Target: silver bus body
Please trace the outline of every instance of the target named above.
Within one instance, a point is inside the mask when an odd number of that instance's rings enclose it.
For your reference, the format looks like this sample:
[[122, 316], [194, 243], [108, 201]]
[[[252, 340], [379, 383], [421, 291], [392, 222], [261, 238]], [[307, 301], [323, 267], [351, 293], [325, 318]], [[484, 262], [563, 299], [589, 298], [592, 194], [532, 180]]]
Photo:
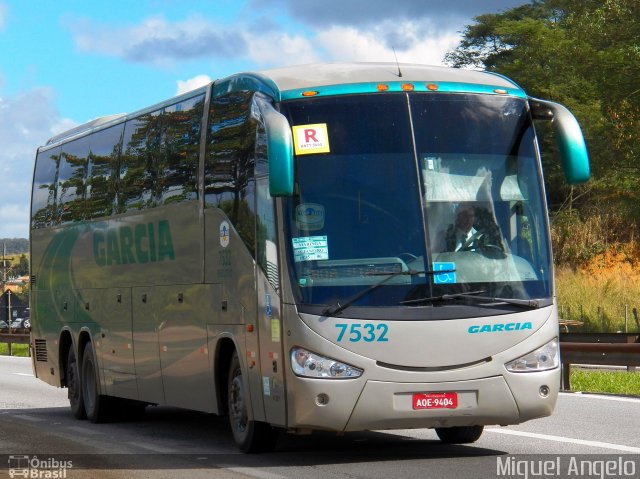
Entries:
[[[469, 442], [480, 426], [516, 424], [553, 413], [560, 382], [557, 307], [554, 299], [547, 215], [537, 143], [532, 128], [522, 126], [526, 145], [502, 156], [501, 130], [548, 114], [566, 151], [564, 159], [569, 182], [585, 181], [588, 175], [584, 143], [574, 118], [559, 105], [531, 99], [512, 81], [494, 74], [411, 65], [386, 64], [339, 64], [296, 67], [235, 75], [137, 113], [110, 117], [60, 135], [38, 150], [34, 176], [31, 227], [31, 298], [33, 367], [38, 379], [78, 394], [74, 414], [104, 421], [108, 398], [127, 408], [148, 404], [167, 405], [231, 416], [235, 439], [246, 452], [267, 447], [265, 431], [321, 429], [340, 432], [374, 429], [437, 428], [451, 442]], [[485, 246], [452, 252], [435, 246], [451, 215], [468, 203], [503, 235]], [[470, 133], [486, 122], [499, 125], [473, 139]], [[471, 142], [500, 145], [476, 153]], [[517, 249], [517, 233], [523, 233], [526, 249]], [[358, 112], [381, 112], [369, 121]], [[445, 134], [468, 124], [469, 132]], [[437, 110], [450, 115], [438, 122]], [[358, 139], [373, 128], [372, 138]], [[180, 166], [189, 157], [189, 172]]]

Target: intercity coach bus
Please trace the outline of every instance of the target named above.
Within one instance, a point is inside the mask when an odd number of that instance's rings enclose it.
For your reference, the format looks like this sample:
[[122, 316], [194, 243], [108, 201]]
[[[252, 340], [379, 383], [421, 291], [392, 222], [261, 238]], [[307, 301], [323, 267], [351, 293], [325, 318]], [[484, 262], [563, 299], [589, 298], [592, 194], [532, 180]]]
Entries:
[[37, 150], [31, 204], [31, 294], [33, 367], [38, 379], [67, 390], [73, 416], [98, 423], [160, 404], [228, 416], [235, 443], [245, 453], [271, 448], [279, 431], [305, 433], [317, 429], [341, 432], [432, 427], [444, 443], [468, 443], [479, 439], [485, 425], [509, 425], [552, 414], [560, 383], [557, 314], [543, 176], [533, 119], [551, 123], [568, 183], [586, 182], [590, 169], [583, 136], [573, 115], [562, 105], [529, 97], [515, 82], [496, 74], [408, 64], [314, 64], [234, 75], [136, 113], [103, 117], [56, 136]]

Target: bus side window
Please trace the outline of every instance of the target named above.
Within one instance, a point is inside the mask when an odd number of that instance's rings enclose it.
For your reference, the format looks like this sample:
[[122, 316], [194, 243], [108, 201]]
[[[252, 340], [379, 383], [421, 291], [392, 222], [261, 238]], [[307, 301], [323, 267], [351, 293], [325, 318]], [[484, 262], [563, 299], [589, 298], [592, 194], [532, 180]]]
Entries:
[[58, 221], [62, 224], [82, 220], [85, 212], [86, 186], [85, 181], [86, 177], [89, 148], [89, 138], [86, 136], [62, 145], [62, 153], [58, 171], [57, 202], [57, 211]]
[[163, 130], [161, 152], [158, 168], [160, 185], [159, 192], [161, 196], [160, 203], [164, 204], [197, 199], [197, 174], [199, 155], [200, 136], [204, 99], [204, 94], [165, 108], [162, 116]]
[[255, 136], [256, 122], [251, 116], [251, 110], [253, 91], [237, 91], [211, 100], [209, 130], [207, 134], [207, 149], [205, 159], [205, 207], [219, 207], [227, 216], [251, 253], [255, 256], [255, 181], [254, 177], [255, 159]]
[[158, 157], [160, 148], [160, 127], [161, 109], [127, 121], [125, 127], [120, 165], [117, 212], [121, 213], [133, 210], [140, 210], [154, 206], [154, 186], [157, 182], [156, 158]]
[[114, 206], [117, 169], [117, 164], [124, 124], [121, 124], [98, 132], [91, 136], [89, 161], [90, 175], [88, 180], [87, 213], [87, 218], [94, 218], [112, 215]]
[[32, 229], [38, 229], [52, 225], [56, 202], [57, 186], [57, 169], [60, 158], [60, 147], [58, 147], [38, 153], [36, 160], [32, 197], [31, 213], [32, 219]]

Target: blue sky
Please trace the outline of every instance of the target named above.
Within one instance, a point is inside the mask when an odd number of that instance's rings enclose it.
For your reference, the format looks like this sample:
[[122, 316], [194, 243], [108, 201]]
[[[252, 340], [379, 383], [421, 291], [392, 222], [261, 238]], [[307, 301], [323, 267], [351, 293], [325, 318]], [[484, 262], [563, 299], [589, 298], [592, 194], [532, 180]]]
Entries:
[[201, 85], [205, 82], [240, 71], [254, 71], [277, 66], [336, 61], [394, 61], [393, 48], [401, 62], [441, 64], [444, 53], [458, 45], [459, 34], [475, 15], [503, 10], [522, 4], [527, 0], [390, 0], [113, 0], [107, 1], [67, 0], [0, 0], [0, 237], [28, 237], [28, 225], [31, 175], [36, 148], [53, 135], [96, 117], [116, 113], [131, 112]]

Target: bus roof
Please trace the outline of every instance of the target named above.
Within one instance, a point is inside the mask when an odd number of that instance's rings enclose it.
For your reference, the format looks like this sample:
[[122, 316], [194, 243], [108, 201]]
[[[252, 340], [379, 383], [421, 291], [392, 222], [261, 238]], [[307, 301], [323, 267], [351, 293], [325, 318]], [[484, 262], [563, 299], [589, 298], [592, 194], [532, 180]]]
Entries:
[[524, 97], [524, 93], [516, 83], [498, 74], [473, 70], [466, 70], [446, 67], [404, 63], [322, 63], [285, 67], [253, 72], [239, 73], [217, 80], [206, 86], [129, 114], [110, 115], [95, 119], [54, 136], [46, 142], [45, 150], [54, 145], [142, 114], [150, 112], [195, 94], [203, 94], [212, 84], [214, 96], [237, 90], [250, 90], [261, 91], [278, 101], [299, 98], [303, 91], [314, 89], [324, 89], [319, 95], [331, 95], [375, 91], [376, 83], [386, 83], [392, 86], [389, 91], [400, 91], [402, 83], [415, 83], [418, 87], [415, 91], [425, 91], [428, 83], [438, 84], [441, 92], [457, 92], [492, 93], [497, 89], [504, 89], [503, 93]]
[[277, 89], [281, 92], [327, 86], [375, 82], [433, 82], [462, 83], [478, 85], [485, 85], [513, 89], [519, 89], [518, 85], [512, 81], [500, 75], [479, 71], [436, 66], [430, 66], [417, 64], [375, 63], [329, 63], [325, 64], [315, 64], [278, 68], [258, 72], [257, 75], [272, 81]]

